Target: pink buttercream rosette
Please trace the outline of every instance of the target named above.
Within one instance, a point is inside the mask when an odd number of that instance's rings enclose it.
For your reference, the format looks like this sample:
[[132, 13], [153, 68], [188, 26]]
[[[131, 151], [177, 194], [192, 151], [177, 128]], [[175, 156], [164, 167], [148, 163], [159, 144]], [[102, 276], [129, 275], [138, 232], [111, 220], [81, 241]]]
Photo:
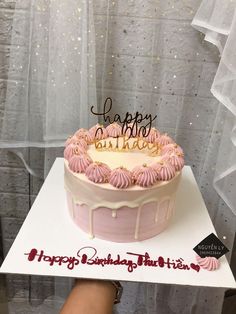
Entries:
[[155, 143], [161, 135], [159, 131], [155, 128], [151, 128], [149, 133], [148, 136], [142, 138], [146, 141], [150, 143]]
[[196, 255], [196, 259], [199, 265], [200, 266], [204, 269], [208, 270], [209, 271], [213, 271], [218, 269], [220, 265], [220, 261], [214, 257], [208, 257], [202, 258], [198, 255]]
[[92, 136], [92, 135], [88, 130], [84, 129], [79, 129], [75, 134], [75, 136], [79, 139], [84, 139], [87, 143], [88, 144], [92, 144], [94, 140], [94, 136]]
[[108, 133], [106, 129], [103, 125], [97, 124], [96, 125], [89, 129], [89, 132], [91, 136], [95, 139], [99, 140], [106, 139], [108, 137]]
[[170, 155], [166, 154], [161, 158], [162, 163], [163, 162], [167, 161], [174, 167], [176, 171], [180, 171], [184, 166], [184, 160], [182, 156], [180, 155], [174, 154], [176, 153], [171, 153]]
[[65, 143], [65, 147], [66, 147], [71, 144], [77, 142], [78, 138], [74, 135], [69, 137], [68, 138]]
[[175, 175], [175, 169], [171, 164], [169, 161], [160, 161], [162, 162], [158, 162], [151, 164], [152, 168], [157, 172], [157, 179], [161, 181], [168, 181], [172, 179]]
[[107, 126], [106, 129], [109, 137], [118, 137], [122, 135], [122, 128], [118, 123], [114, 122], [113, 123]]
[[132, 174], [130, 171], [123, 167], [119, 167], [111, 171], [110, 177], [109, 179], [109, 183], [115, 187], [118, 188], [122, 189], [127, 188], [132, 185]]
[[88, 166], [92, 163], [92, 159], [90, 158], [88, 154], [84, 153], [85, 154], [75, 154], [69, 159], [69, 163], [68, 165], [70, 169], [74, 172], [79, 173], [84, 173]]
[[161, 155], [170, 154], [175, 153], [177, 155], [181, 155], [183, 158], [184, 154], [183, 151], [181, 147], [175, 143], [171, 143], [166, 145], [165, 145], [161, 147]]
[[160, 135], [156, 140], [155, 142], [162, 146], [167, 145], [173, 143], [174, 143], [173, 139], [170, 137], [165, 133], [165, 134]]
[[68, 160], [75, 154], [81, 154], [86, 152], [86, 149], [82, 146], [77, 145], [77, 143], [73, 143], [69, 144], [65, 149], [64, 152], [64, 157], [67, 161]]
[[136, 166], [132, 171], [133, 177], [136, 184], [142, 187], [147, 187], [151, 186], [157, 182], [157, 173], [153, 167], [148, 166], [144, 164], [145, 165], [140, 166]]
[[103, 183], [108, 182], [111, 171], [109, 167], [105, 164], [101, 162], [93, 162], [95, 163], [91, 163], [87, 168], [85, 172], [85, 174], [88, 178], [91, 181], [95, 183]]

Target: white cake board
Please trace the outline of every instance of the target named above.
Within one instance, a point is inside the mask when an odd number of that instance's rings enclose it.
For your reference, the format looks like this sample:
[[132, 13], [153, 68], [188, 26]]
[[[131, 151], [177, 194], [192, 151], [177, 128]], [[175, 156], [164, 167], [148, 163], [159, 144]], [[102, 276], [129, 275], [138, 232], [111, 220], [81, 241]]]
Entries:
[[[82, 264], [77, 252], [84, 247], [92, 247], [96, 249], [98, 258], [105, 258], [110, 253], [112, 258], [116, 260], [118, 253], [121, 259], [129, 259], [136, 263], [138, 256], [127, 254], [127, 252], [142, 254], [148, 253], [152, 260], [156, 260], [160, 256], [176, 260], [181, 257], [184, 264], [196, 263], [193, 249], [198, 243], [215, 230], [212, 224], [190, 167], [184, 166], [182, 180], [178, 192], [176, 213], [167, 230], [154, 238], [142, 242], [119, 244], [96, 239], [90, 239], [87, 234], [79, 230], [72, 220], [67, 209], [63, 177], [64, 171], [62, 158], [58, 158], [55, 162], [9, 252], [0, 269], [0, 273], [10, 273], [52, 276], [79, 277], [127, 281], [146, 282], [216, 287], [236, 288], [236, 284], [228, 263], [224, 255], [220, 258], [221, 266], [217, 271], [209, 271], [201, 269], [198, 273], [195, 269], [183, 270], [164, 267], [149, 267], [142, 265], [129, 272], [127, 265], [94, 265]], [[66, 262], [60, 266], [56, 263], [51, 267], [47, 261], [38, 261], [38, 255], [33, 261], [29, 261], [27, 255], [33, 248], [37, 249], [39, 254], [42, 249], [46, 256], [60, 256], [77, 257], [79, 264], [68, 270]], [[92, 258], [94, 250], [87, 248], [82, 251]]]

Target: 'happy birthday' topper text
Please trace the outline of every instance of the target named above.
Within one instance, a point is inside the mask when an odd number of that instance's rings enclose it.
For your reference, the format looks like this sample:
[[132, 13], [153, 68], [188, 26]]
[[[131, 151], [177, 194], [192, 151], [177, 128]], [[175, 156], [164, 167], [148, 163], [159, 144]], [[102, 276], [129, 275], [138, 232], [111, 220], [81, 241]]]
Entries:
[[[109, 97], [105, 100], [103, 108], [103, 112], [95, 112], [94, 110], [94, 106], [91, 107], [91, 111], [94, 115], [101, 116], [103, 117], [104, 121], [105, 122], [109, 122], [110, 124], [114, 122], [119, 122], [122, 126], [122, 133], [129, 131], [130, 136], [128, 137], [146, 137], [149, 135], [152, 125], [153, 121], [156, 119], [157, 115], [156, 114], [153, 118], [151, 114], [142, 115], [144, 114], [138, 112], [138, 110], [133, 116], [131, 113], [127, 112], [123, 118], [118, 114], [114, 114], [113, 120], [108, 114], [112, 108], [112, 99]], [[142, 125], [138, 125], [144, 122], [147, 124]]]

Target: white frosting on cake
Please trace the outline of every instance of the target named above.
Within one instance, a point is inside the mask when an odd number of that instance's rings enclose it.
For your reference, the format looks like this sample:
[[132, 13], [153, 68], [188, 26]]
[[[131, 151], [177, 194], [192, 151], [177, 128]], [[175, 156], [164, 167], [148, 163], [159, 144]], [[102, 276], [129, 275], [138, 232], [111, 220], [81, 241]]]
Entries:
[[[95, 161], [102, 162], [108, 165], [112, 169], [122, 166], [128, 169], [128, 170], [132, 170], [135, 166], [138, 166], [144, 164], [148, 165], [152, 163], [160, 160], [160, 156], [150, 156], [150, 152], [148, 149], [138, 150], [138, 149], [126, 151], [101, 151], [96, 149], [94, 144], [91, 145], [89, 145], [87, 152], [91, 158]], [[116, 143], [116, 139], [112, 138], [106, 138], [106, 142], [112, 141], [114, 147]], [[130, 147], [136, 139], [131, 138], [129, 139]], [[123, 142], [120, 140], [120, 144]], [[105, 142], [104, 140], [100, 142]]]

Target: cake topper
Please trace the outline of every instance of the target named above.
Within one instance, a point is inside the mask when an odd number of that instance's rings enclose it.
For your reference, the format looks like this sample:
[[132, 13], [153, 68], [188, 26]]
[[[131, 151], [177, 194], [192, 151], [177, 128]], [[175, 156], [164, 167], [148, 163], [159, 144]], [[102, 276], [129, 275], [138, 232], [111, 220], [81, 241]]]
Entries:
[[[108, 114], [111, 111], [112, 107], [112, 99], [109, 97], [107, 97], [104, 103], [103, 110], [102, 112], [96, 112], [94, 111], [94, 107], [93, 105], [90, 109], [92, 113], [92, 114], [103, 117], [104, 122], [108, 122], [111, 124], [115, 122], [119, 122], [122, 126], [122, 132], [123, 134], [127, 132], [128, 130], [129, 134], [129, 138], [132, 137], [147, 137], [149, 134], [152, 127], [152, 125], [153, 121], [157, 118], [156, 114], [153, 118], [151, 114], [142, 115], [144, 114], [137, 112], [134, 115], [128, 112], [127, 111], [124, 117], [122, 117], [116, 113], [112, 119]], [[96, 132], [96, 133], [103, 130], [102, 129], [98, 128]], [[147, 123], [146, 124], [138, 126], [143, 122]]]

